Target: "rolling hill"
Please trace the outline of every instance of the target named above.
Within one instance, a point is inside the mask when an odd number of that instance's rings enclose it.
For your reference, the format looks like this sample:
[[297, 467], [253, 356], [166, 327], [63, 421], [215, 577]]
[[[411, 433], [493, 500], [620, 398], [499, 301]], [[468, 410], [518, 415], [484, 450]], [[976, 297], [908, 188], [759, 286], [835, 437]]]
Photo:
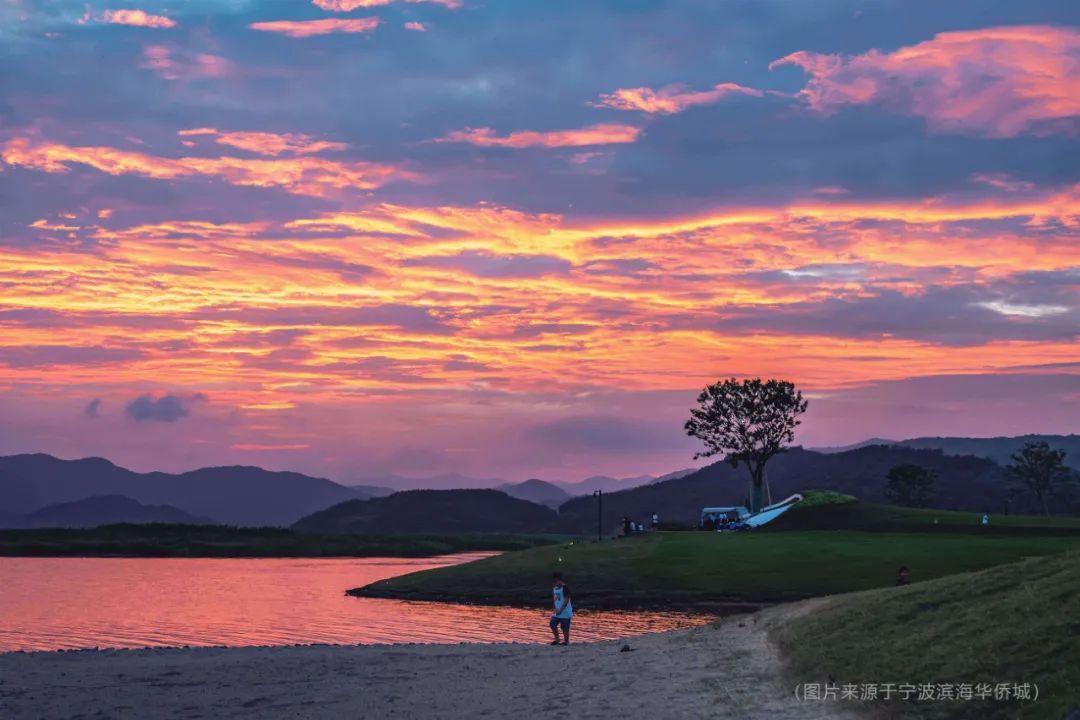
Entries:
[[512, 497], [543, 505], [556, 509], [573, 496], [559, 486], [554, 484], [537, 479], [530, 479], [520, 483], [502, 485], [494, 489], [506, 493]]
[[274, 472], [247, 466], [206, 468], [178, 474], [157, 472], [137, 473], [118, 466], [102, 458], [63, 460], [42, 453], [0, 457], [0, 505], [6, 513], [25, 515], [47, 506], [106, 495], [121, 495], [148, 505], [171, 505], [191, 515], [209, 517], [227, 524], [247, 526], [286, 526], [306, 515], [346, 500], [368, 497], [361, 492], [327, 480], [290, 472]]
[[[1001, 467], [986, 458], [947, 455], [937, 450], [923, 450], [898, 446], [867, 446], [840, 453], [822, 453], [796, 448], [773, 459], [768, 466], [768, 475], [774, 501], [808, 488], [826, 489], [853, 495], [866, 502], [884, 502], [883, 488], [887, 471], [896, 464], [911, 463], [933, 469], [938, 476], [937, 493], [931, 504], [934, 508], [1001, 512], [1008, 494]], [[680, 478], [604, 495], [603, 504], [604, 532], [615, 533], [625, 515], [643, 522], [655, 511], [663, 523], [696, 524], [703, 506], [743, 504], [748, 484], [747, 469], [719, 462]], [[574, 498], [560, 507], [559, 528], [566, 532], [596, 532], [596, 500], [591, 497]], [[1009, 509], [1014, 513], [1035, 511], [1035, 507], [1025, 496], [1019, 496]]]
[[526, 534], [550, 531], [556, 524], [557, 514], [549, 508], [490, 489], [467, 489], [463, 490], [419, 490], [399, 492], [387, 497], [348, 501], [305, 517], [292, 527], [297, 530], [324, 533], [396, 534], [481, 533], [509, 533]]
[[127, 497], [119, 495], [87, 497], [73, 502], [53, 504], [34, 511], [22, 517], [19, 526], [25, 528], [90, 528], [104, 525], [124, 523], [135, 524], [158, 523], [201, 525], [218, 524], [214, 519], [192, 515], [170, 505], [146, 505]]
[[1051, 447], [1066, 450], [1065, 463], [1076, 469], [1080, 469], [1080, 435], [1044, 435], [1030, 434], [1021, 436], [979, 438], [961, 437], [919, 437], [902, 440], [894, 440], [875, 438], [852, 445], [837, 447], [813, 448], [818, 452], [833, 454], [846, 452], [871, 445], [902, 446], [918, 449], [940, 450], [948, 455], [970, 455], [990, 459], [1003, 466], [1010, 463], [1010, 456], [1021, 448], [1025, 443], [1041, 441], [1048, 443]]
[[975, 438], [957, 437], [924, 437], [908, 439], [897, 443], [904, 446], [921, 449], [937, 449], [951, 455], [972, 455], [990, 459], [1003, 466], [1009, 464], [1011, 455], [1019, 450], [1025, 443], [1042, 441], [1047, 443], [1053, 448], [1066, 450], [1065, 463], [1076, 469], [1080, 469], [1080, 435], [1028, 435], [1012, 437]]

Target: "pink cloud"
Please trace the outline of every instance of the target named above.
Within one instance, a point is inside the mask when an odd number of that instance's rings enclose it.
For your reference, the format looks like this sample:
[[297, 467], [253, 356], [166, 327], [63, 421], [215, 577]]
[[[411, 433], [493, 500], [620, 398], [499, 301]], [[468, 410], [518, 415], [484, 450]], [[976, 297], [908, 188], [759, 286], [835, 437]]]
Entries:
[[721, 83], [706, 91], [689, 91], [679, 85], [672, 85], [656, 90], [645, 87], [617, 89], [611, 93], [603, 94], [598, 102], [588, 103], [595, 107], [607, 107], [620, 110], [638, 111], [650, 114], [672, 114], [680, 112], [691, 106], [713, 104], [732, 94], [748, 95], [758, 97], [763, 95], [762, 91], [732, 83]]
[[82, 22], [92, 21], [100, 23], [157, 28], [171, 28], [176, 26], [176, 22], [168, 17], [149, 14], [140, 9], [120, 9], [116, 10], [107, 10], [96, 16], [91, 16], [89, 12], [83, 17]]
[[[332, 12], [348, 12], [360, 8], [368, 8], [386, 6], [392, 4], [396, 0], [311, 0], [314, 5], [324, 10]], [[450, 9], [460, 9], [463, 5], [462, 0], [403, 0], [409, 3], [429, 3], [443, 6]]]
[[429, 29], [424, 23], [418, 22], [406, 22], [403, 27], [408, 30], [420, 32], [425, 32]]
[[515, 148], [538, 147], [575, 147], [636, 142], [641, 132], [641, 128], [624, 124], [608, 123], [593, 125], [577, 129], [541, 132], [537, 131], [522, 131], [512, 132], [505, 136], [497, 136], [492, 128], [470, 128], [452, 132], [434, 142], [451, 142], [466, 143], [486, 147], [506, 147]]
[[252, 23], [249, 27], [254, 30], [284, 34], [296, 38], [300, 38], [337, 33], [366, 33], [375, 30], [380, 23], [379, 18], [372, 17], [368, 18], [344, 19], [331, 18], [308, 21], [273, 21]]
[[815, 111], [827, 115], [846, 105], [878, 104], [892, 111], [925, 119], [932, 131], [965, 133], [1001, 138], [1028, 133], [1043, 134], [1074, 131], [1076, 116], [1080, 115], [1080, 32], [1070, 28], [1047, 26], [1018, 26], [940, 33], [931, 40], [891, 52], [872, 50], [862, 55], [846, 56], [799, 51], [771, 63], [770, 69], [784, 65], [797, 65], [811, 76], [799, 96]]

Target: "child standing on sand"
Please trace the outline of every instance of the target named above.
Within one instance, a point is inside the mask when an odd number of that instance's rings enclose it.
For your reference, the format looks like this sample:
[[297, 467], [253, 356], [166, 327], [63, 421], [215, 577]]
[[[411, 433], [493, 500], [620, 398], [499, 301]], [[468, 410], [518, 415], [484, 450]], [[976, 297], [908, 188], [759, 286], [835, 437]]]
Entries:
[[[565, 583], [561, 573], [555, 572], [553, 576], [553, 612], [551, 616], [549, 625], [554, 637], [552, 645], [569, 645], [570, 639], [570, 625], [573, 614], [570, 589]], [[559, 633], [561, 627], [564, 640], [560, 641]]]

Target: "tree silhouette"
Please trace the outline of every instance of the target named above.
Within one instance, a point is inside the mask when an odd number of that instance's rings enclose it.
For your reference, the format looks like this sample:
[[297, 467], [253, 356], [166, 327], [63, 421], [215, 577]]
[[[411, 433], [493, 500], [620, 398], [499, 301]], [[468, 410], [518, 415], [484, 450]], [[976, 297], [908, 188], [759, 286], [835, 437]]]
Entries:
[[1047, 500], [1048, 496], [1064, 489], [1063, 486], [1073, 480], [1072, 472], [1064, 463], [1065, 451], [1051, 448], [1045, 441], [1027, 442], [1018, 452], [1011, 455], [1012, 463], [1006, 467], [1007, 478], [1015, 484], [1024, 487], [1035, 496], [1041, 508], [1043, 515], [1049, 515]]
[[925, 507], [934, 493], [935, 474], [932, 470], [913, 464], [900, 464], [890, 469], [886, 476], [887, 481], [884, 489], [884, 493], [887, 499], [896, 504], [909, 507]]
[[697, 398], [698, 406], [690, 411], [691, 416], [684, 426], [688, 435], [702, 440], [707, 450], [695, 454], [694, 459], [722, 454], [736, 468], [741, 461], [747, 465], [751, 478], [750, 510], [757, 513], [762, 507], [764, 470], [768, 460], [786, 450], [786, 445], [794, 442], [794, 430], [800, 423], [798, 416], [806, 411], [808, 403], [791, 382], [772, 379], [764, 382], [758, 379], [739, 380], [732, 378], [706, 386]]

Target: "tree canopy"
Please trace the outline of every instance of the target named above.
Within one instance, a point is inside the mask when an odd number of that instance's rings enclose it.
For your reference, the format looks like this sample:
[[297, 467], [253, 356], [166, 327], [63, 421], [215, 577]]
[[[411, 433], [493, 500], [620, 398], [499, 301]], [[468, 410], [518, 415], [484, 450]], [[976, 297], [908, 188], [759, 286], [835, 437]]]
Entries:
[[736, 468], [741, 461], [747, 465], [752, 479], [751, 511], [760, 510], [762, 485], [765, 466], [770, 458], [784, 451], [787, 445], [794, 442], [796, 428], [800, 425], [799, 416], [807, 410], [808, 402], [791, 382], [772, 379], [764, 381], [758, 378], [740, 381], [734, 377], [708, 386], [697, 397], [698, 407], [690, 410], [690, 418], [684, 426], [688, 435], [701, 439], [706, 449], [695, 454], [695, 458], [715, 456], [721, 454]]
[[884, 489], [884, 493], [887, 499], [896, 504], [911, 507], [925, 507], [933, 495], [936, 477], [933, 471], [915, 464], [906, 463], [892, 467], [886, 475], [887, 481]]
[[1051, 448], [1045, 441], [1027, 442], [1018, 452], [1011, 455], [1012, 463], [1006, 467], [1006, 473], [1009, 480], [1031, 492], [1039, 503], [1044, 515], [1049, 515], [1048, 497], [1064, 489], [1064, 486], [1074, 480], [1072, 471], [1064, 464], [1065, 450]]

